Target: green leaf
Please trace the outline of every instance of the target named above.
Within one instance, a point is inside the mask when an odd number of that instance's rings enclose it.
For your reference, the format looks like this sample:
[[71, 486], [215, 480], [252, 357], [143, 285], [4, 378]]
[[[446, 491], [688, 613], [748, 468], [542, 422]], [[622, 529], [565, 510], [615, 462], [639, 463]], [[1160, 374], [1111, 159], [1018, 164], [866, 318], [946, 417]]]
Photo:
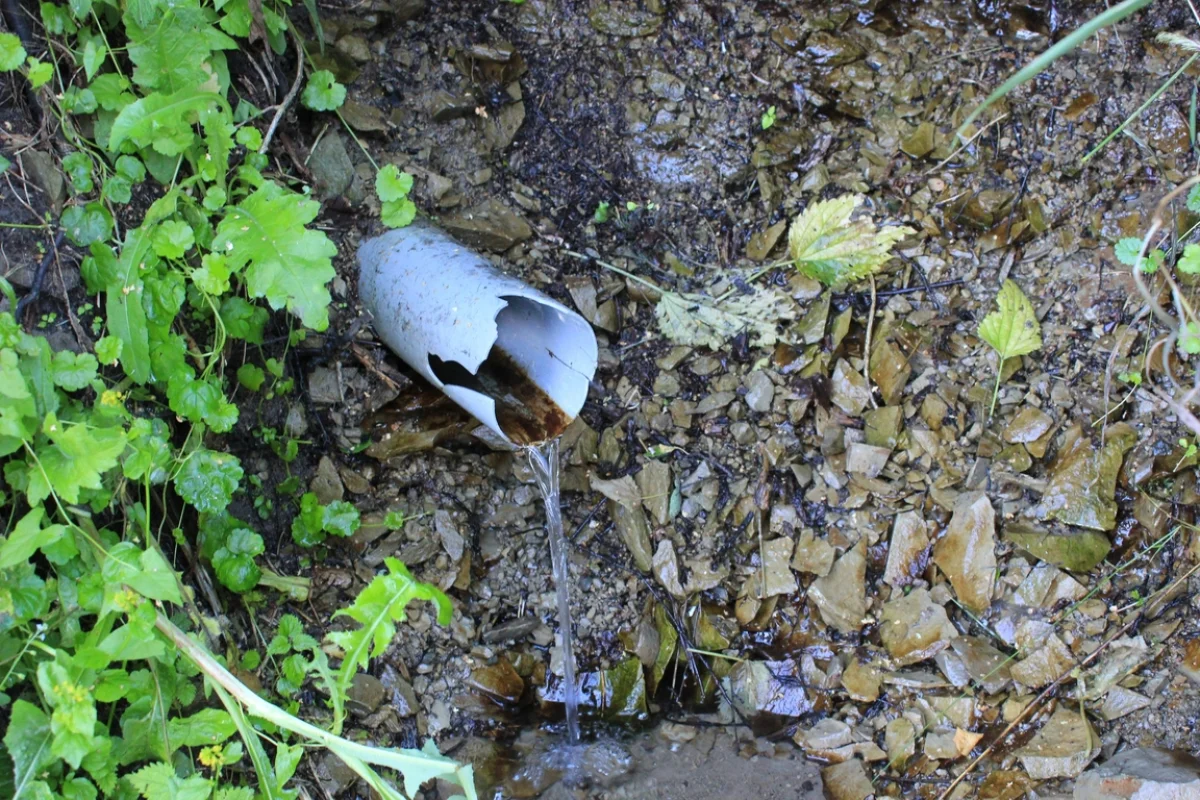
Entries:
[[196, 287], [207, 294], [214, 296], [220, 296], [226, 294], [230, 288], [230, 271], [224, 257], [218, 254], [206, 253], [201, 260], [201, 267], [193, 270], [191, 274], [191, 278]]
[[248, 293], [253, 298], [265, 297], [274, 310], [285, 307], [299, 317], [303, 324], [321, 332], [328, 326], [328, 306], [331, 300], [326, 285], [335, 275], [331, 260], [337, 249], [324, 233], [306, 228], [319, 212], [319, 203], [268, 182], [232, 209], [219, 225], [211, 249], [224, 255], [232, 273], [245, 270]]
[[257, 151], [262, 146], [262, 135], [260, 131], [251, 125], [244, 125], [239, 127], [235, 135], [236, 142], [250, 151]]
[[431, 601], [436, 607], [438, 624], [445, 625], [449, 624], [453, 610], [449, 598], [434, 586], [416, 581], [402, 562], [390, 557], [384, 560], [388, 571], [375, 577], [349, 607], [335, 612], [334, 617], [347, 616], [361, 625], [357, 630], [332, 632], [326, 637], [343, 650], [344, 654], [341, 666], [338, 671], [338, 684], [344, 692], [360, 668], [365, 668], [371, 658], [381, 655], [396, 635], [395, 623], [406, 620], [405, 606], [414, 599]]
[[195, 774], [185, 779], [179, 777], [172, 765], [160, 762], [152, 764], [126, 776], [126, 780], [138, 791], [144, 800], [208, 800], [213, 788], [213, 782]]
[[116, 364], [120, 356], [123, 343], [121, 339], [114, 336], [109, 335], [101, 338], [95, 344], [95, 352], [96, 356], [101, 363], [112, 365]]
[[[42, 87], [51, 80], [54, 74], [53, 65], [35, 58], [31, 57], [27, 60], [28, 70], [27, 76], [32, 88], [36, 89]], [[94, 93], [92, 96], [94, 100]]]
[[838, 288], [878, 272], [891, 257], [891, 248], [897, 242], [916, 231], [904, 226], [892, 226], [877, 230], [870, 219], [862, 218], [851, 221], [851, 215], [864, 199], [860, 195], [848, 195], [832, 200], [813, 203], [790, 226], [788, 239], [790, 255], [801, 273], [825, 284]]
[[27, 561], [42, 546], [50, 546], [66, 533], [66, 528], [61, 525], [53, 525], [45, 529], [41, 528], [45, 510], [40, 506], [35, 506], [17, 523], [9, 534], [7, 540], [0, 539], [0, 569], [6, 569]]
[[87, 247], [94, 243], [106, 241], [111, 233], [111, 220], [100, 203], [90, 203], [85, 206], [71, 206], [64, 210], [61, 221], [69, 239], [75, 244], [81, 247]]
[[144, 180], [146, 172], [145, 168], [141, 161], [133, 156], [123, 155], [117, 158], [115, 166], [116, 172], [127, 179], [132, 183], [139, 183]]
[[1189, 190], [1186, 201], [1186, 207], [1191, 211], [1195, 213], [1200, 213], [1200, 184], [1197, 184]]
[[775, 123], [777, 119], [777, 110], [776, 106], [770, 106], [761, 118], [761, 127], [764, 131], [770, 129]]
[[262, 574], [253, 558], [264, 551], [263, 538], [253, 531], [245, 528], [236, 528], [229, 534], [223, 547], [217, 550], [212, 559], [218, 578], [226, 587], [236, 592], [246, 592], [257, 585]]
[[194, 142], [195, 134], [192, 125], [201, 112], [215, 105], [228, 112], [228, 106], [220, 95], [191, 88], [168, 95], [155, 92], [124, 107], [114, 121], [110, 132], [109, 149], [115, 151], [128, 139], [140, 147], [151, 147], [161, 155], [176, 156], [184, 152]]
[[1194, 244], [1186, 245], [1183, 253], [1176, 263], [1176, 269], [1182, 273], [1192, 275], [1200, 273], [1200, 245]]
[[998, 310], [988, 314], [979, 326], [978, 333], [1000, 356], [1001, 363], [1009, 358], [1029, 354], [1041, 348], [1040, 325], [1037, 320], [1031, 303], [1014, 281], [1006, 280], [996, 299]]
[[128, 231], [119, 262], [114, 256], [111, 249], [98, 243], [90, 249], [101, 274], [110, 276], [111, 283], [107, 286], [105, 315], [110, 333], [122, 341], [120, 359], [126, 374], [138, 384], [146, 383], [151, 377], [151, 361], [146, 314], [142, 300], [144, 286], [141, 276], [154, 262], [149, 233], [144, 226]]
[[223, 709], [205, 708], [187, 717], [177, 717], [170, 719], [168, 725], [169, 737], [173, 745], [184, 747], [203, 747], [223, 743], [236, 732], [236, 727], [229, 713]]
[[73, 679], [63, 662], [68, 658], [62, 651], [58, 651], [56, 661], [42, 661], [37, 668], [37, 682], [47, 703], [53, 708], [50, 725], [53, 736], [50, 750], [77, 770], [83, 759], [92, 750], [97, 716], [94, 699], [90, 690]]
[[303, 104], [310, 109], [317, 111], [332, 111], [341, 107], [345, 100], [346, 94], [346, 88], [337, 82], [333, 73], [327, 70], [318, 70], [312, 73], [301, 97]]
[[70, 181], [73, 191], [77, 194], [84, 194], [92, 191], [94, 187], [93, 176], [93, 162], [90, 156], [82, 151], [76, 151], [69, 154], [62, 159], [62, 166]]
[[90, 114], [98, 108], [98, 102], [90, 88], [81, 88], [72, 84], [63, 95], [60, 101], [62, 108], [69, 113], [79, 115]]
[[375, 183], [376, 193], [381, 202], [400, 200], [408, 196], [413, 186], [413, 176], [408, 173], [401, 173], [395, 164], [387, 164], [377, 173]]
[[52, 379], [56, 385], [69, 392], [78, 391], [88, 386], [97, 376], [98, 363], [96, 357], [87, 353], [76, 354], [70, 351], [61, 350], [55, 353], [51, 369]]
[[242, 339], [252, 344], [262, 345], [263, 341], [263, 331], [268, 318], [266, 310], [250, 303], [241, 297], [231, 296], [222, 301], [220, 315], [229, 336], [238, 339]]
[[195, 245], [195, 238], [193, 230], [186, 222], [179, 220], [169, 220], [161, 223], [155, 228], [152, 238], [153, 247], [157, 255], [163, 258], [174, 259], [180, 258]]
[[335, 500], [323, 509], [322, 528], [329, 533], [345, 538], [354, 534], [360, 526], [360, 514], [356, 507], [347, 501]]
[[14, 800], [39, 797], [38, 791], [34, 787], [39, 781], [45, 767], [49, 766], [55, 759], [51, 752], [52, 733], [49, 719], [42, 710], [23, 699], [18, 699], [12, 705], [4, 741], [13, 765]]
[[53, 444], [38, 446], [37, 453], [42, 469], [31, 471], [27, 495], [31, 504], [39, 503], [50, 496], [52, 490], [67, 503], [79, 503], [81, 489], [102, 489], [101, 476], [116, 465], [126, 443], [124, 432], [113, 428], [91, 428], [83, 424], [66, 424], [59, 422], [51, 413], [43, 424], [43, 430]]
[[593, 221], [598, 224], [602, 224], [609, 221], [611, 212], [611, 204], [605, 200], [598, 203], [593, 215]]
[[107, 49], [102, 38], [98, 37], [89, 38], [85, 45], [82, 58], [86, 79], [90, 82], [103, 64], [107, 56]]
[[407, 198], [384, 202], [381, 206], [381, 221], [390, 228], [400, 228], [408, 226], [415, 219], [417, 210], [415, 204]]
[[1126, 237], [1119, 240], [1114, 248], [1114, 255], [1120, 263], [1131, 266], [1137, 263], [1139, 254], [1141, 250], [1142, 240], [1137, 237]]
[[237, 377], [240, 384], [251, 391], [257, 392], [262, 386], [265, 380], [265, 374], [261, 368], [254, 364], [250, 363], [246, 363], [237, 369]]
[[236, 456], [208, 450], [198, 450], [189, 457], [175, 479], [175, 486], [181, 497], [201, 512], [220, 512], [225, 510], [237, 488], [244, 473]]
[[25, 61], [27, 55], [18, 36], [11, 33], [0, 33], [0, 72], [7, 72], [19, 69]]
[[772, 290], [757, 290], [747, 294], [734, 296], [720, 302], [698, 294], [680, 294], [664, 291], [654, 311], [660, 328], [666, 337], [677, 344], [718, 349], [729, 339], [742, 332], [748, 332], [756, 346], [771, 346], [778, 340], [777, 328], [780, 321], [795, 319], [796, 306], [788, 297]]
[[129, 92], [131, 85], [128, 79], [117, 73], [106, 73], [95, 78], [89, 85], [100, 107], [108, 111], [118, 111], [136, 99], [133, 94]]
[[54, 3], [42, 2], [39, 7], [44, 27], [47, 33], [56, 35], [73, 34], [78, 30], [77, 26], [68, 14], [65, 8]]

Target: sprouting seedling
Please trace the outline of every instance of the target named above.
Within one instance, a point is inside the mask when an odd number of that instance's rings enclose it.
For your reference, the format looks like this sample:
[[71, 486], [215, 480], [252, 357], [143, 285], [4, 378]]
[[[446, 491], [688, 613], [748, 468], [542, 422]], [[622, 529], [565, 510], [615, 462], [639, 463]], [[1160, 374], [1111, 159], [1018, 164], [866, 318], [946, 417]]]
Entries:
[[777, 107], [772, 104], [763, 114], [761, 118], [761, 126], [763, 130], [768, 130], [775, 124], [777, 117]]
[[978, 333], [998, 354], [997, 374], [989, 414], [989, 418], [994, 412], [1004, 364], [1007, 359], [1025, 355], [1040, 349], [1042, 345], [1039, 324], [1030, 301], [1014, 281], [1006, 280], [995, 300], [999, 309], [988, 314], [978, 328]]
[[611, 212], [611, 206], [609, 202], [605, 201], [599, 201], [593, 215], [593, 221], [598, 224], [602, 224], [609, 221]]
[[1200, 449], [1196, 441], [1190, 441], [1186, 438], [1181, 437], [1178, 441], [1179, 446], [1183, 448], [1184, 451], [1175, 468], [1177, 472], [1182, 464], [1195, 456]]

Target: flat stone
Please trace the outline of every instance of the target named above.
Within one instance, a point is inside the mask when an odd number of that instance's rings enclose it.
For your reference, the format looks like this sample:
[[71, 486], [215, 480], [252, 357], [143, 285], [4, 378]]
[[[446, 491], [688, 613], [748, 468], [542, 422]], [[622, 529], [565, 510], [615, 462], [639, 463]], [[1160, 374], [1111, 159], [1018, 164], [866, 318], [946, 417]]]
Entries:
[[908, 594], [889, 601], [884, 605], [879, 625], [882, 642], [898, 666], [908, 665], [931, 657], [947, 647], [958, 634], [942, 606], [935, 603], [926, 589], [916, 589]]
[[877, 795], [861, 761], [856, 758], [822, 769], [822, 778], [825, 784], [826, 797], [832, 800], [866, 800]]
[[429, 103], [429, 113], [436, 122], [444, 122], [474, 115], [479, 101], [473, 94], [453, 94], [444, 90], [438, 90], [431, 95]]
[[1118, 753], [1102, 764], [1083, 773], [1075, 782], [1074, 800], [1185, 800], [1189, 798], [1200, 798], [1200, 760], [1185, 752], [1150, 747], [1133, 749]]
[[[1073, 668], [1075, 663], [1070, 651], [1057, 635], [1046, 631], [1035, 633], [1026, 633], [1018, 631], [1018, 641], [1029, 654], [1020, 661], [1010, 666], [1011, 678], [1030, 689], [1035, 689], [1047, 685]], [[1027, 622], [1025, 628], [1031, 627]]]
[[1061, 704], [1034, 737], [1024, 746], [1014, 752], [1029, 776], [1035, 780], [1047, 780], [1055, 778], [1073, 778], [1079, 775], [1100, 752], [1100, 741], [1088, 721], [1076, 710]]
[[347, 709], [360, 716], [364, 716], [376, 710], [382, 703], [386, 694], [385, 688], [379, 679], [366, 673], [356, 673], [353, 678], [347, 690], [346, 699]]
[[844, 670], [841, 678], [843, 687], [851, 698], [859, 702], [873, 702], [878, 699], [882, 675], [881, 670], [870, 664], [865, 664], [853, 657]]
[[758, 231], [751, 235], [746, 246], [746, 257], [754, 261], [765, 261], [780, 239], [787, 226], [787, 220], [785, 219]]
[[450, 234], [468, 245], [496, 252], [502, 252], [532, 236], [532, 230], [524, 220], [501, 202], [494, 198], [467, 210], [442, 218], [442, 226]]
[[325, 199], [341, 196], [348, 190], [355, 175], [354, 168], [342, 138], [338, 133], [331, 131], [321, 138], [312, 151], [309, 165], [318, 197]]
[[755, 370], [747, 375], [744, 382], [747, 389], [745, 400], [752, 411], [761, 412], [766, 412], [770, 411], [775, 389], [773, 382], [765, 373], [759, 370]]
[[781, 594], [790, 594], [798, 590], [798, 583], [789, 565], [794, 549], [793, 539], [786, 537], [781, 537], [764, 543], [762, 547], [764, 562], [760, 574], [754, 578], [754, 587], [757, 598], [762, 599]]
[[984, 613], [990, 606], [996, 565], [995, 546], [995, 513], [987, 496], [981, 492], [968, 492], [959, 496], [955, 502], [953, 514], [945, 534], [934, 546], [933, 561], [946, 573], [960, 602], [976, 614]]
[[371, 60], [372, 56], [369, 45], [366, 40], [359, 36], [355, 35], [344, 35], [337, 40], [335, 48], [360, 64], [365, 63]]
[[885, 729], [885, 750], [887, 751], [889, 767], [900, 769], [915, 752], [915, 745], [917, 734], [915, 727], [910, 720], [904, 717], [896, 717], [888, 722]]
[[835, 559], [836, 551], [825, 539], [817, 538], [811, 529], [807, 529], [802, 532], [797, 541], [791, 564], [792, 568], [800, 572], [806, 572], [822, 577], [828, 575]]
[[1045, 412], [1035, 406], [1024, 406], [1013, 418], [1006, 427], [1002, 434], [1004, 441], [1012, 444], [1033, 442], [1041, 438], [1053, 425], [1054, 420]]
[[894, 522], [888, 550], [888, 555], [883, 580], [894, 588], [899, 589], [910, 584], [924, 572], [928, 561], [930, 543], [926, 525], [919, 511], [911, 510], [897, 514]]
[[1180, 672], [1196, 684], [1200, 684], [1200, 638], [1194, 638], [1184, 644], [1183, 649], [1183, 654], [1179, 666]]
[[860, 416], [870, 399], [870, 391], [864, 376], [853, 369], [845, 359], [840, 359], [835, 366], [832, 378], [831, 398], [834, 404], [853, 417]]
[[669, 522], [670, 498], [672, 490], [672, 474], [670, 466], [664, 462], [651, 459], [635, 477], [645, 509], [657, 525], [665, 525]]
[[891, 455], [891, 450], [887, 448], [874, 446], [855, 441], [846, 448], [846, 470], [853, 474], [860, 474], [870, 478], [875, 478], [880, 474], [886, 465]]
[[382, 111], [374, 106], [354, 101], [346, 101], [340, 110], [342, 117], [351, 128], [361, 133], [373, 133], [385, 132], [389, 130], [389, 124]]
[[905, 387], [912, 373], [911, 361], [891, 341], [885, 341], [872, 348], [869, 371], [872, 380], [879, 389], [884, 402], [888, 406], [896, 405], [900, 402]]
[[442, 543], [443, 548], [450, 557], [452, 561], [457, 562], [462, 558], [465, 546], [464, 538], [459, 532], [448, 511], [440, 509], [434, 513], [434, 526]]
[[936, 129], [932, 123], [925, 121], [920, 123], [911, 135], [901, 141], [900, 146], [901, 151], [915, 158], [922, 158], [934, 150]]
[[519, 701], [524, 690], [524, 682], [507, 659], [501, 658], [496, 663], [473, 670], [466, 682], [468, 687], [499, 703], [514, 705]]
[[654, 70], [647, 76], [646, 84], [651, 93], [662, 99], [677, 102], [683, 100], [686, 95], [686, 84], [674, 75], [660, 70]]
[[670, 539], [663, 539], [659, 543], [652, 560], [652, 571], [658, 583], [674, 597], [682, 600], [686, 594], [680, 582], [678, 561], [673, 544]]
[[1005, 654], [983, 639], [971, 636], [960, 636], [952, 640], [951, 646], [969, 674], [970, 678], [988, 694], [996, 694], [1005, 688], [1011, 680], [1011, 664]]
[[865, 579], [866, 563], [862, 551], [864, 546], [860, 543], [835, 562], [829, 574], [814, 581], [807, 591], [808, 597], [817, 607], [824, 621], [843, 633], [859, 632], [863, 625], [868, 606], [865, 593]]
[[29, 148], [18, 156], [22, 171], [29, 180], [46, 194], [49, 203], [56, 216], [60, 214], [66, 198], [66, 184], [64, 176], [51, 156], [39, 150]]
[[322, 456], [318, 463], [316, 473], [310, 483], [310, 490], [315, 494], [322, 505], [327, 505], [344, 497], [344, 487], [337, 469], [332, 460], [327, 456]]
[[1126, 423], [1117, 423], [1109, 427], [1104, 443], [1097, 453], [1087, 434], [1076, 427], [1053, 464], [1042, 500], [1038, 508], [1042, 519], [1053, 518], [1065, 523], [1098, 531], [1110, 531], [1116, 527], [1117, 505], [1115, 499], [1116, 482], [1125, 454], [1137, 441], [1137, 433]]

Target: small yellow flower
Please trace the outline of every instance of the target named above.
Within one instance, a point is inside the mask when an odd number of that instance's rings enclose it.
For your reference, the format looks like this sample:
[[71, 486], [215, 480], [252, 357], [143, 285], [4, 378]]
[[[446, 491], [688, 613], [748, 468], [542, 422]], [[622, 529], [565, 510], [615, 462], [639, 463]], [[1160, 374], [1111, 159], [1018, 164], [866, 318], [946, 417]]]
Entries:
[[206, 767], [213, 770], [218, 770], [224, 765], [223, 752], [223, 745], [217, 744], [202, 748], [198, 757], [201, 764]]
[[130, 613], [136, 609], [141, 603], [141, 597], [134, 591], [126, 587], [117, 593], [114, 597], [114, 604], [119, 608], [126, 613]]
[[109, 406], [120, 406], [122, 403], [125, 396], [124, 393], [111, 390], [106, 390], [101, 393], [100, 400], [101, 404]]

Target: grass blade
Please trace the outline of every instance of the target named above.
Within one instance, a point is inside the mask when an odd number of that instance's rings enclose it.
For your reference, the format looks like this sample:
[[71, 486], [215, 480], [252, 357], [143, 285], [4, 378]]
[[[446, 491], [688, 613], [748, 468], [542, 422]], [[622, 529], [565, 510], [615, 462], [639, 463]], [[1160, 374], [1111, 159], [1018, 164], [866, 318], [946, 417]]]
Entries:
[[1027, 65], [1009, 78], [988, 96], [983, 103], [970, 114], [957, 131], [956, 137], [961, 139], [964, 131], [983, 111], [1008, 94], [1015, 88], [1031, 79], [1049, 67], [1055, 60], [1077, 48], [1088, 38], [1102, 28], [1120, 21], [1148, 4], [1152, 0], [1125, 0], [1091, 19], [1038, 56]]
[[1110, 141], [1127, 127], [1130, 122], [1137, 118], [1154, 102], [1200, 57], [1200, 53], [1191, 55], [1186, 62], [1148, 98], [1115, 129], [1081, 159], [1081, 164], [1085, 164]]

